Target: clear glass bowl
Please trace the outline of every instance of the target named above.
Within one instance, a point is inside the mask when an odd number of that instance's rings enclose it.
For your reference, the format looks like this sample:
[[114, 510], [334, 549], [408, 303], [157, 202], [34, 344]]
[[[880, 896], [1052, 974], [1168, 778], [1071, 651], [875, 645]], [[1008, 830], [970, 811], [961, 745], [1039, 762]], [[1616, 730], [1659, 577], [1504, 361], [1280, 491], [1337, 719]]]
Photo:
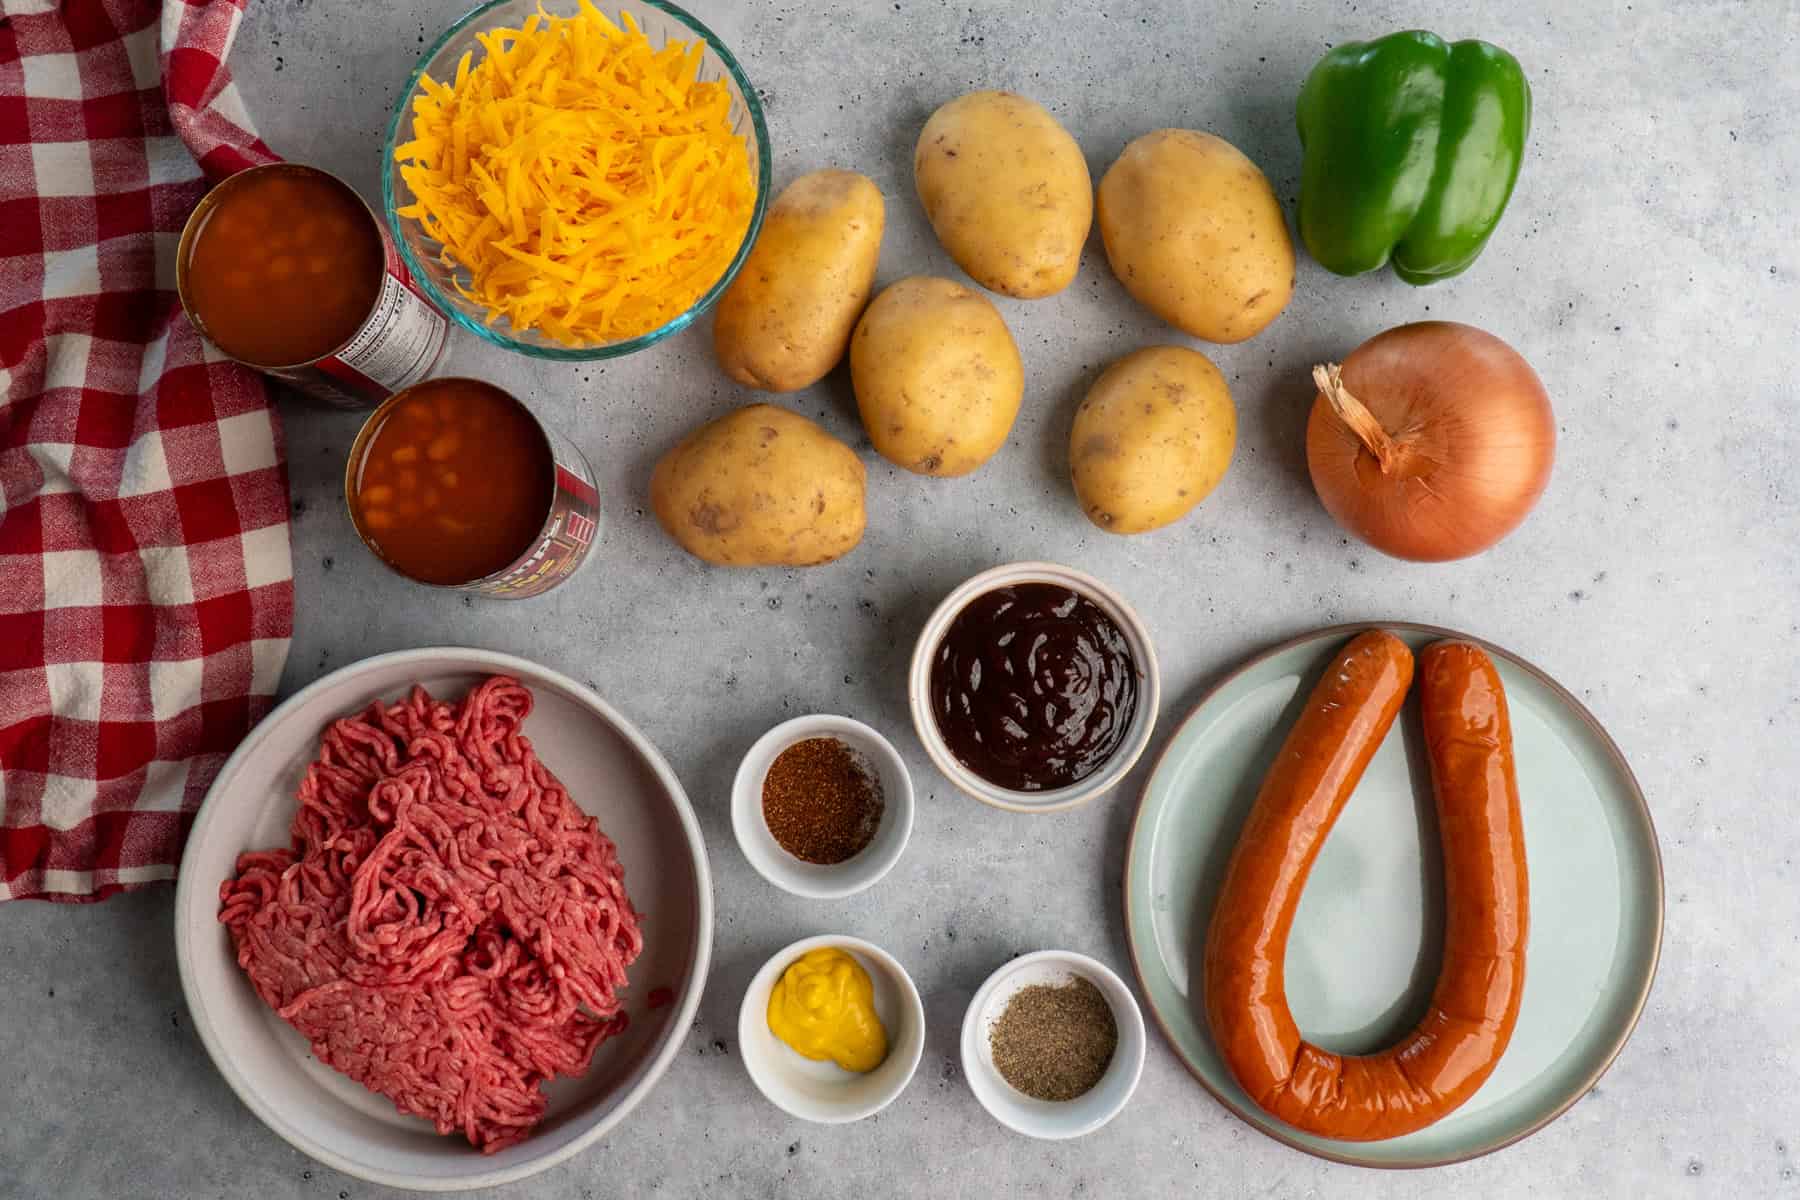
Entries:
[[[399, 218], [398, 211], [416, 199], [393, 158], [396, 147], [411, 137], [411, 111], [423, 75], [440, 80], [452, 77], [461, 54], [472, 50], [478, 63], [484, 54], [476, 35], [497, 28], [518, 27], [540, 8], [540, 0], [489, 0], [455, 22], [424, 54], [413, 70], [389, 121], [382, 167], [382, 207], [409, 272], [431, 302], [457, 324], [489, 342], [526, 355], [564, 361], [607, 359], [642, 350], [687, 327], [720, 296], [736, 275], [760, 231], [769, 201], [771, 154], [765, 118], [754, 91], [736, 59], [717, 36], [693, 16], [666, 0], [596, 0], [596, 7], [612, 18], [628, 12], [656, 47], [675, 39], [704, 42], [700, 80], [725, 80], [730, 93], [733, 129], [748, 139], [756, 202], [743, 241], [721, 278], [687, 310], [660, 327], [628, 339], [573, 347], [534, 330], [515, 329], [504, 317], [489, 325], [488, 309], [464, 297], [452, 280], [471, 283], [469, 271], [440, 262], [440, 243], [426, 235], [417, 220]], [[560, 17], [575, 14], [576, 0], [541, 0], [544, 10]]]

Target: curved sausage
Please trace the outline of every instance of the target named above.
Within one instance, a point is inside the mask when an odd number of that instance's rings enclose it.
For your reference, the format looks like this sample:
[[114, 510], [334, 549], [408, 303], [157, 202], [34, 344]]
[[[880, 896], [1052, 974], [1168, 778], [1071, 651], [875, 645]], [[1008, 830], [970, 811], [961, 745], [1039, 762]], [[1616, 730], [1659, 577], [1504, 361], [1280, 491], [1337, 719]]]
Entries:
[[1204, 962], [1205, 1011], [1216, 1043], [1233, 1076], [1260, 1107], [1304, 1132], [1347, 1141], [1396, 1137], [1426, 1127], [1464, 1103], [1490, 1074], [1511, 1038], [1523, 989], [1528, 900], [1524, 845], [1512, 759], [1509, 716], [1499, 675], [1484, 652], [1469, 643], [1442, 641], [1421, 654], [1421, 712], [1441, 833], [1446, 904], [1443, 965], [1428, 1011], [1416, 1028], [1389, 1049], [1362, 1057], [1333, 1054], [1302, 1040], [1285, 999], [1284, 963], [1287, 941], [1305, 882], [1324, 840], [1401, 706], [1412, 672], [1412, 655], [1393, 635], [1374, 630], [1353, 640], [1313, 692], [1263, 785], [1232, 857], [1209, 931]]

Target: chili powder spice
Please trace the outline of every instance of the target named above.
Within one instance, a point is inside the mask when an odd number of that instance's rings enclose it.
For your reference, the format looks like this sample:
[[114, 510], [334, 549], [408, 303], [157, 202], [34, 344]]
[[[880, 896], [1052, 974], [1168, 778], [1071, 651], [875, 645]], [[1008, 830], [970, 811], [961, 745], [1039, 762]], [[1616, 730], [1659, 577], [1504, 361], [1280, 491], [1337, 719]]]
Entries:
[[990, 1029], [989, 1040], [994, 1066], [1009, 1085], [1026, 1095], [1044, 1101], [1069, 1101], [1091, 1090], [1104, 1075], [1118, 1045], [1117, 1025], [1110, 1005], [1092, 981], [1076, 975], [1063, 985], [1038, 984], [1022, 988], [1011, 997], [1003, 1013]]
[[791, 745], [772, 762], [762, 787], [763, 817], [772, 836], [789, 853], [806, 862], [823, 865], [842, 863], [860, 853], [874, 838], [885, 804], [879, 787], [854, 751], [834, 737], [813, 737]]

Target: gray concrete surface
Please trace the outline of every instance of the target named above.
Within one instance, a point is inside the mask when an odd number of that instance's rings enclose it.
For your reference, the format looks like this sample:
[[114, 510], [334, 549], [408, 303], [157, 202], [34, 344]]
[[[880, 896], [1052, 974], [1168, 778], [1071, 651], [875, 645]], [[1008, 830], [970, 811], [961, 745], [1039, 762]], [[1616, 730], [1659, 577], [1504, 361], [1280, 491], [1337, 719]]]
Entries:
[[[1131, 136], [1164, 124], [1215, 130], [1251, 154], [1290, 201], [1300, 168], [1291, 101], [1308, 66], [1330, 43], [1418, 25], [1504, 43], [1529, 67], [1539, 115], [1513, 208], [1476, 270], [1428, 291], [1381, 277], [1341, 281], [1303, 260], [1293, 306], [1254, 342], [1214, 350], [1240, 405], [1241, 447], [1224, 485], [1185, 523], [1132, 541], [1095, 532], [1071, 500], [1061, 449], [1073, 404], [1105, 360], [1147, 342], [1182, 340], [1128, 302], [1093, 243], [1075, 286], [1043, 303], [999, 302], [1025, 353], [1029, 394], [1011, 446], [979, 474], [957, 482], [917, 479], [870, 458], [870, 532], [853, 557], [813, 572], [707, 570], [672, 547], [645, 511], [651, 462], [687, 426], [749, 397], [715, 370], [704, 331], [604, 367], [544, 366], [459, 341], [452, 364], [522, 392], [593, 459], [609, 511], [602, 557], [573, 586], [523, 607], [478, 603], [399, 584], [356, 544], [336, 489], [356, 419], [287, 405], [299, 626], [285, 688], [376, 651], [440, 642], [490, 647], [558, 663], [618, 702], [670, 756], [703, 816], [719, 909], [716, 967], [688, 1050], [649, 1101], [605, 1143], [506, 1197], [1024, 1195], [1800, 1197], [1800, 821], [1800, 443], [1793, 396], [1797, 321], [1800, 6], [1791, 1], [1469, 5], [1086, 0], [1062, 5], [914, 0], [820, 4], [695, 0], [745, 62], [767, 105], [779, 182], [829, 162], [869, 172], [890, 200], [881, 276], [953, 271], [911, 197], [910, 142], [931, 108], [968, 88], [1010, 86], [1043, 100], [1079, 138], [1097, 175]], [[1061, 1146], [1018, 1139], [987, 1118], [956, 1073], [954, 1032], [971, 989], [1014, 951], [1064, 945], [1127, 967], [1118, 889], [1137, 785], [1068, 815], [1026, 820], [953, 795], [911, 740], [901, 678], [915, 630], [942, 592], [980, 567], [1040, 555], [1094, 571], [1130, 595], [1155, 631], [1166, 678], [1165, 733], [1208, 681], [1260, 646], [1329, 621], [1388, 617], [1455, 625], [1515, 649], [1560, 677], [1618, 737], [1651, 799], [1666, 855], [1668, 914], [1662, 969], [1641, 1028], [1601, 1087], [1550, 1128], [1504, 1153], [1453, 1168], [1394, 1176], [1316, 1162], [1250, 1131], [1209, 1100], [1158, 1038], [1132, 1107], [1104, 1132]], [[0, 907], [0, 1196], [371, 1198], [388, 1194], [310, 1162], [267, 1130], [234, 1098], [190, 1031], [173, 963], [167, 887], [88, 908]], [[1344, 541], [1308, 489], [1301, 450], [1309, 366], [1388, 326], [1425, 316], [1463, 319], [1502, 334], [1533, 360], [1555, 399], [1562, 441], [1550, 492], [1523, 531], [1485, 557], [1442, 567], [1401, 564]], [[739, 993], [765, 955], [795, 936], [830, 929], [875, 937], [908, 962], [928, 998], [930, 1038], [920, 1076], [879, 1118], [834, 1130], [791, 1121], [758, 1097], [733, 1052]], [[787, 898], [753, 875], [728, 832], [727, 785], [739, 753], [773, 721], [814, 709], [872, 720], [902, 742], [921, 787], [918, 827], [900, 867], [871, 893], [833, 905]], [[423, 43], [462, 10], [462, 0], [252, 0], [236, 57], [239, 86], [272, 146], [338, 171], [373, 197], [388, 107]], [[842, 373], [791, 403], [863, 446]]]

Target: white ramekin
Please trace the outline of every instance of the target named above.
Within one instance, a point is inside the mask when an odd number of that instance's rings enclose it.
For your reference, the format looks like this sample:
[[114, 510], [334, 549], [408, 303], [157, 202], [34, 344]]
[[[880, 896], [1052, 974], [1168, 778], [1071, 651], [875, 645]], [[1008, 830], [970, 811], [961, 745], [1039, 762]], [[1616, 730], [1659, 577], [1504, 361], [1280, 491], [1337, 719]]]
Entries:
[[[892, 955], [864, 940], [844, 935], [823, 935], [796, 941], [771, 957], [750, 983], [740, 1008], [738, 1034], [740, 1055], [751, 1078], [767, 1099], [792, 1116], [819, 1123], [840, 1124], [859, 1120], [881, 1110], [903, 1092], [915, 1073], [924, 1047], [925, 1012], [911, 977]], [[775, 1037], [768, 1024], [767, 1009], [775, 984], [786, 968], [810, 950], [822, 947], [839, 948], [854, 957], [870, 975], [876, 1011], [887, 1033], [889, 1053], [880, 1065], [868, 1073], [852, 1073], [832, 1063], [806, 1059]]]
[[[909, 674], [909, 701], [916, 733], [933, 763], [959, 790], [990, 805], [1017, 812], [1041, 813], [1068, 809], [1107, 793], [1125, 778], [1150, 742], [1160, 702], [1160, 674], [1148, 629], [1134, 609], [1116, 592], [1090, 575], [1063, 565], [1030, 560], [996, 567], [976, 575], [953, 590], [931, 615], [917, 640]], [[942, 738], [931, 710], [930, 681], [933, 656], [953, 620], [973, 598], [996, 588], [1025, 583], [1045, 583], [1069, 588], [1094, 602], [1118, 626], [1127, 641], [1139, 675], [1136, 707], [1124, 740], [1102, 768], [1082, 781], [1064, 788], [1032, 792], [1009, 789], [991, 783], [960, 763]]]
[[[997, 969], [973, 997], [963, 1021], [960, 1050], [964, 1074], [978, 1100], [998, 1121], [1021, 1134], [1042, 1139], [1064, 1139], [1082, 1136], [1100, 1128], [1122, 1111], [1137, 1086], [1145, 1062], [1147, 1039], [1142, 1016], [1134, 996], [1117, 974], [1094, 958], [1068, 951], [1047, 950], [1025, 955]], [[1013, 1088], [994, 1066], [989, 1034], [1018, 990], [1036, 984], [1060, 986], [1078, 975], [1097, 987], [1113, 1012], [1118, 1038], [1112, 1060], [1096, 1085], [1081, 1096], [1061, 1102], [1034, 1099]]]
[[[841, 898], [860, 892], [881, 879], [900, 858], [909, 839], [914, 815], [914, 795], [909, 773], [896, 748], [875, 729], [845, 716], [818, 714], [793, 718], [768, 731], [747, 752], [733, 781], [732, 820], [735, 837], [747, 860], [765, 879], [793, 895], [819, 899]], [[882, 794], [883, 812], [872, 840], [859, 854], [837, 864], [811, 864], [787, 852], [772, 835], [763, 814], [762, 789], [771, 765], [780, 754], [794, 744], [815, 737], [831, 737], [846, 745], [874, 774]]]

